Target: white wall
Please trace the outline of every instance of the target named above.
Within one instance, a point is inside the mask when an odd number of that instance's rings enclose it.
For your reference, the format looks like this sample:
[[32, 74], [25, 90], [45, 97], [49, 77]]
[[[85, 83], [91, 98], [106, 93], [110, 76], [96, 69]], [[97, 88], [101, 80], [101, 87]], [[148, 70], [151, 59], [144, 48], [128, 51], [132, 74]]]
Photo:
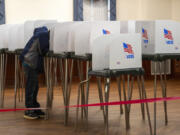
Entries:
[[[73, 0], [5, 0], [6, 19], [6, 23], [21, 23], [27, 20], [42, 19], [54, 19], [62, 21], [72, 21], [73, 19]], [[180, 21], [180, 0], [117, 0], [117, 20], [143, 20], [164, 19], [171, 19], [175, 20]]]
[[172, 0], [172, 18], [173, 20], [180, 21], [180, 0]]
[[21, 23], [27, 20], [44, 19], [53, 19], [63, 21], [72, 21], [73, 19], [73, 0], [5, 0], [6, 19], [6, 23]]
[[[117, 0], [117, 19], [120, 20], [131, 20], [129, 19], [136, 20], [146, 20], [163, 19], [171, 19], [172, 17], [172, 0]], [[180, 1], [180, 0], [176, 0], [179, 1]]]

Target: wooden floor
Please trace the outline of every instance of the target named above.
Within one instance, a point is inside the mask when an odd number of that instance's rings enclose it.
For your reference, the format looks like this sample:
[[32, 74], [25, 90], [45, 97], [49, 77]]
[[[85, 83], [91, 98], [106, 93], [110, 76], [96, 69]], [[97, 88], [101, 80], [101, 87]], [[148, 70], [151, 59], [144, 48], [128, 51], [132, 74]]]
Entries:
[[[23, 117], [23, 112], [12, 112], [0, 113], [0, 135], [75, 135], [104, 135], [104, 128], [103, 121], [102, 112], [99, 107], [89, 107], [89, 127], [88, 131], [84, 130], [83, 125], [84, 125], [81, 121], [79, 125], [78, 131], [74, 131], [75, 112], [74, 108], [70, 109], [69, 125], [65, 127], [64, 124], [64, 110], [62, 107], [63, 103], [62, 96], [62, 91], [59, 87], [55, 88], [54, 99], [53, 107], [51, 111], [51, 115], [49, 120], [45, 120], [41, 119], [37, 120], [25, 120]], [[149, 135], [148, 125], [147, 121], [143, 121], [141, 116], [140, 105], [132, 105], [132, 109], [130, 115], [130, 119], [131, 129], [128, 131], [125, 130], [125, 125], [124, 114], [120, 116], [119, 106], [113, 106], [109, 107], [109, 135]], [[169, 121], [168, 126], [164, 126], [164, 119], [163, 104], [158, 102], [157, 121], [157, 135], [180, 135], [180, 101], [169, 101], [168, 104], [168, 111]], [[168, 80], [168, 96], [180, 96], [180, 80]], [[13, 89], [7, 89], [5, 95], [5, 108], [13, 108], [14, 100], [13, 94]], [[98, 96], [97, 87], [95, 83], [91, 83], [90, 88], [90, 94], [89, 103], [95, 103], [99, 102]], [[111, 86], [110, 97], [110, 101], [119, 101], [117, 87], [114, 81]], [[41, 88], [38, 99], [43, 108], [45, 106], [46, 98], [46, 88]], [[153, 97], [153, 81], [146, 81], [145, 85], [148, 94], [148, 98]], [[72, 90], [71, 103], [72, 105], [76, 104], [77, 94], [77, 83], [73, 83]], [[133, 99], [139, 98], [138, 95], [137, 84], [134, 87]], [[150, 104], [151, 118], [153, 118], [153, 103]], [[24, 102], [18, 103], [17, 107], [21, 108], [24, 107]], [[161, 96], [161, 91], [159, 86], [158, 89], [158, 96]]]

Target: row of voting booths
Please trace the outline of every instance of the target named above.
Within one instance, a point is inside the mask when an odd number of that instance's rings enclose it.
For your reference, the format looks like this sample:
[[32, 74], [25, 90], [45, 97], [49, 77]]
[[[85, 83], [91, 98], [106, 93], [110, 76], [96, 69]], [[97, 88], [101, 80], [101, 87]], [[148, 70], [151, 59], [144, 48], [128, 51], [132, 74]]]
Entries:
[[[49, 115], [49, 110], [52, 106], [53, 100], [53, 89], [57, 84], [57, 70], [60, 70], [60, 81], [63, 97], [64, 106], [69, 106], [71, 103], [71, 88], [73, 73], [74, 62], [77, 62], [77, 66], [79, 79], [79, 83], [77, 93], [77, 105], [82, 104], [88, 104], [90, 79], [94, 75], [97, 80], [99, 99], [100, 103], [109, 102], [109, 95], [111, 78], [115, 78], [117, 82], [119, 97], [120, 101], [127, 101], [132, 99], [134, 79], [137, 79], [140, 99], [146, 99], [147, 97], [144, 82], [144, 77], [145, 71], [142, 66], [142, 60], [154, 61], [154, 98], [156, 98], [157, 88], [157, 77], [159, 74], [162, 91], [162, 97], [166, 97], [167, 93], [166, 66], [162, 67], [163, 62], [166, 65], [168, 59], [179, 59], [180, 55], [180, 32], [180, 24], [174, 21], [166, 20], [144, 21], [115, 21], [75, 22], [58, 22], [54, 20], [38, 20], [36, 21], [28, 21], [23, 24], [10, 24], [0, 25], [0, 72], [1, 76], [0, 83], [0, 102], [1, 108], [3, 108], [6, 73], [8, 54], [14, 55], [15, 61], [15, 85], [14, 106], [16, 109], [16, 99], [22, 102], [23, 96], [24, 82], [23, 69], [19, 60], [19, 55], [26, 44], [33, 34], [34, 28], [45, 26], [50, 30], [50, 49], [44, 58], [45, 77], [47, 89], [46, 118], [47, 119]], [[153, 128], [152, 125], [149, 111], [148, 103], [142, 103], [141, 106], [142, 119], [145, 120], [145, 113], [147, 113], [147, 117], [150, 134], [156, 134], [156, 103], [154, 103], [154, 118]], [[124, 105], [124, 110], [122, 105], [120, 105], [120, 114], [121, 116], [124, 112], [126, 129], [130, 128], [130, 116], [131, 105]], [[88, 107], [83, 107], [81, 108], [76, 108], [76, 115], [75, 126], [78, 127], [79, 109], [81, 109], [81, 119], [85, 120], [87, 127], [88, 125]], [[105, 133], [108, 134], [108, 114], [109, 110], [108, 106], [101, 106], [105, 128]], [[68, 123], [69, 112], [70, 108], [64, 107], [65, 120], [64, 120], [66, 126]], [[167, 125], [168, 121], [167, 108], [167, 104], [164, 100], [165, 124]], [[83, 71], [83, 63], [86, 63], [86, 71]], [[104, 91], [102, 88], [102, 77], [104, 80]], [[161, 72], [157, 73], [157, 68]], [[127, 91], [125, 88], [127, 83]]]

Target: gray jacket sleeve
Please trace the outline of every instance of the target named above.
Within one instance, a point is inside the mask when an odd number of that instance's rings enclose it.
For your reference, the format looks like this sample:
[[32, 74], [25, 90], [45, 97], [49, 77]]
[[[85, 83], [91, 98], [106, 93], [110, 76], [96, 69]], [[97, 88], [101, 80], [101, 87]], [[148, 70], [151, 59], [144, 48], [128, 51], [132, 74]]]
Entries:
[[24, 63], [25, 63], [32, 68], [35, 69], [37, 68], [37, 64], [39, 55], [41, 53], [40, 50], [40, 46], [39, 39], [35, 39], [37, 40], [34, 40], [32, 46], [31, 47], [24, 57]]

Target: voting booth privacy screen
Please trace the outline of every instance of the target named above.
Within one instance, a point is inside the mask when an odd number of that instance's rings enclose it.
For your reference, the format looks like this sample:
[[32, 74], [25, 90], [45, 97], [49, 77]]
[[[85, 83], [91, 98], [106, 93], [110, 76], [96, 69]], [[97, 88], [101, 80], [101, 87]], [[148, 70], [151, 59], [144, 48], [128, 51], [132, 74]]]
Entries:
[[36, 20], [34, 21], [27, 21], [23, 24], [4, 25], [0, 25], [1, 45], [0, 44], [1, 48], [7, 48], [11, 51], [18, 49], [22, 49], [32, 36], [33, 34], [34, 28], [39, 27], [46, 26], [50, 31], [50, 50], [54, 51], [54, 53], [73, 52], [77, 55], [84, 55], [89, 53], [93, 53], [92, 50], [92, 45], [94, 41], [99, 37], [112, 34], [124, 34], [141, 33], [142, 54], [146, 54], [169, 53], [180, 53], [180, 38], [178, 38], [180, 35], [180, 23], [174, 21], [168, 20], [141, 21], [136, 21], [132, 20], [126, 21], [97, 21], [89, 22], [85, 21], [77, 22], [63, 22], [59, 23], [54, 20]]
[[9, 28], [8, 37], [8, 49], [11, 51], [15, 51], [17, 49], [24, 48], [25, 44], [24, 46], [24, 24], [17, 24], [13, 25], [13, 26]]
[[75, 37], [75, 54], [79, 55], [83, 55], [88, 53], [92, 53], [92, 44], [95, 39], [101, 36], [109, 34], [119, 34], [120, 32], [120, 22], [118, 21], [99, 21], [95, 22], [85, 22], [79, 26], [76, 30]]
[[9, 25], [5, 24], [4, 25], [0, 25], [0, 48], [3, 49], [1, 48], [6, 48], [7, 49], [8, 48], [8, 44], [9, 30], [12, 25], [8, 24]]
[[92, 69], [95, 70], [114, 69], [119, 69], [134, 68], [138, 68], [142, 67], [142, 60], [141, 35], [139, 34], [111, 34], [113, 35], [108, 35], [102, 36], [94, 40], [94, 41], [92, 45]]
[[142, 53], [144, 54], [148, 54], [167, 53], [179, 53], [180, 51], [180, 38], [178, 38], [180, 35], [180, 23], [174, 21], [168, 20], [164, 20], [146, 21], [134, 21], [130, 20], [132, 21], [121, 21], [120, 28], [121, 28], [120, 32], [123, 33], [141, 33], [142, 35]]
[[[153, 21], [153, 22], [146, 23], [148, 22], [143, 22], [141, 26], [142, 32], [143, 42], [142, 40], [143, 45], [143, 49], [145, 53], [179, 53], [180, 51], [180, 37], [179, 39], [180, 33], [180, 23], [178, 23], [174, 21]], [[148, 33], [149, 31], [150, 39], [151, 41], [148, 40]], [[151, 46], [152, 44], [152, 47], [148, 47], [148, 45]], [[146, 34], [147, 32], [147, 36], [146, 38]]]
[[180, 37], [179, 39], [180, 33], [180, 23], [174, 21], [166, 20], [157, 20], [155, 21], [137, 21], [135, 25], [137, 34], [138, 33], [141, 33], [142, 35], [142, 53], [145, 54], [149, 54], [166, 53], [179, 53], [180, 51]]
[[141, 68], [142, 66], [142, 56], [141, 39], [141, 35], [139, 34], [122, 34], [118, 36], [113, 38], [112, 42], [110, 42], [109, 49], [110, 58], [109, 61], [110, 69], [118, 69], [135, 68]]
[[53, 45], [53, 49], [54, 53], [60, 53], [69, 52], [73, 52], [75, 51], [74, 42], [74, 36], [76, 29], [76, 27], [82, 23], [80, 22], [62, 22], [64, 23], [59, 23], [55, 25], [54, 30]]

